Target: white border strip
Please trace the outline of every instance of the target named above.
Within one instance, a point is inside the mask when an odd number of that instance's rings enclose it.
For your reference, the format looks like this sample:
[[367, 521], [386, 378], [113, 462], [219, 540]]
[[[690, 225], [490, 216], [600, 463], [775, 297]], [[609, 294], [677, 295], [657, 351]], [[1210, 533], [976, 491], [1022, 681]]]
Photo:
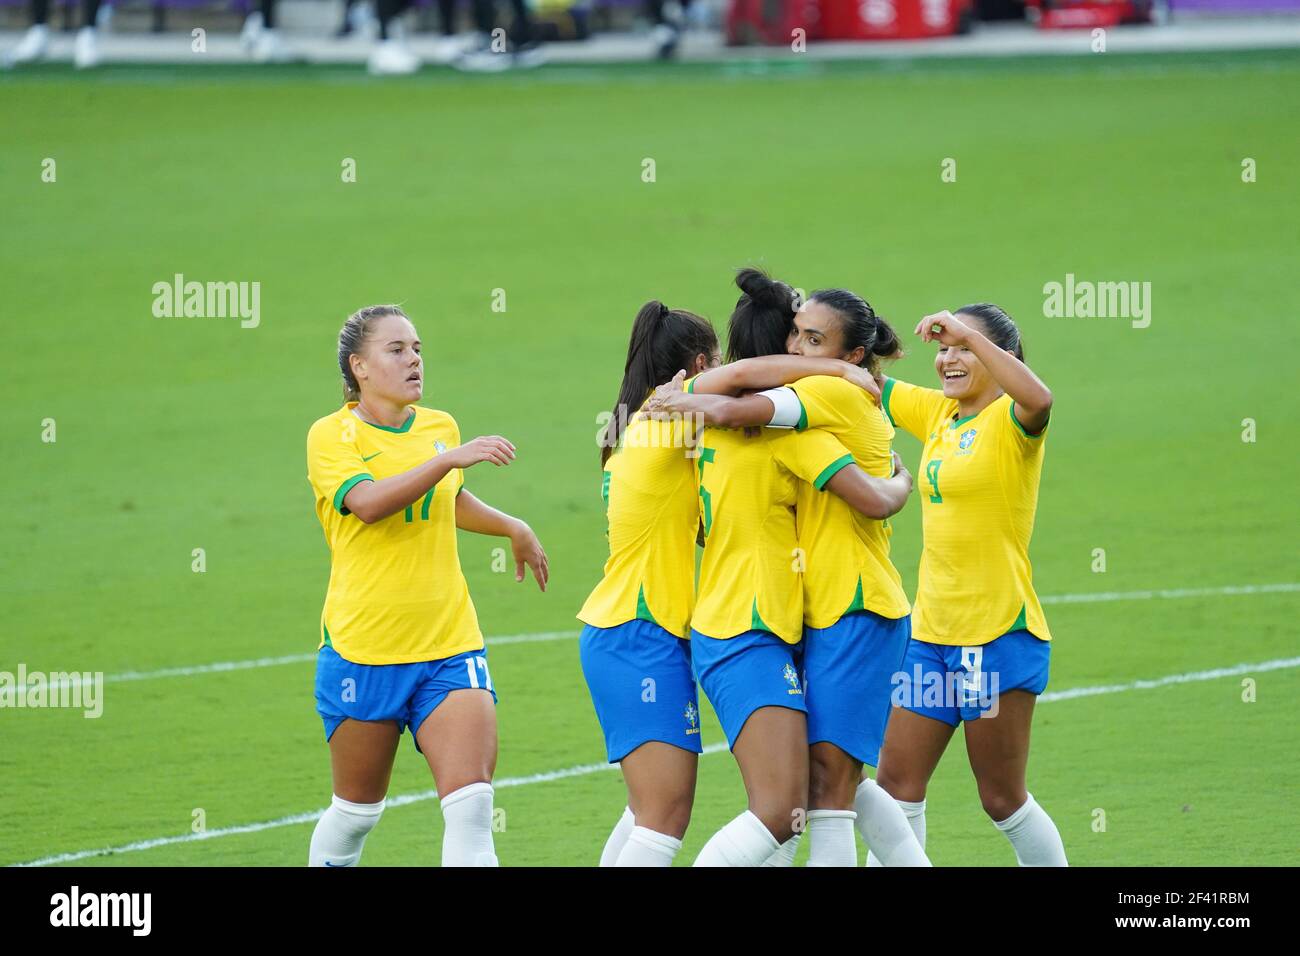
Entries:
[[[165, 846], [251, 833], [317, 821], [325, 811], [321, 809], [262, 822], [134, 842], [120, 846], [58, 854], [12, 865], [22, 867], [44, 866], [74, 862], [95, 857], [146, 850]], [[1300, 667], [1300, 656], [1229, 667], [1172, 675], [1150, 680], [1138, 680], [1123, 684], [1076, 688], [1041, 694], [1038, 701], [1043, 703], [1218, 679], [1223, 677]], [[600, 763], [580, 765], [524, 776], [493, 780], [494, 789], [524, 786], [589, 775], [616, 769], [616, 765]], [[386, 807], [399, 807], [438, 798], [435, 789], [389, 798]], [[726, 743], [715, 743], [703, 748], [706, 755], [726, 750]]]

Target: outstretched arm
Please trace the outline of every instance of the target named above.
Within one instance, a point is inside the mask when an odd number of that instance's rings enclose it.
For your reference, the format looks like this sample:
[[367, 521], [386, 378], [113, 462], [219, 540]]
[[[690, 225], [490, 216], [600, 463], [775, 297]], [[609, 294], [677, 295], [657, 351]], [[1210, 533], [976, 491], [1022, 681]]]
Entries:
[[343, 501], [344, 507], [366, 524], [372, 524], [404, 509], [422, 497], [452, 470], [466, 468], [483, 461], [490, 461], [499, 466], [508, 464], [516, 457], [513, 443], [499, 436], [485, 436], [435, 456], [422, 464], [403, 473], [378, 480], [363, 480], [349, 490]]
[[761, 394], [754, 394], [736, 398], [715, 394], [695, 394], [679, 391], [666, 393], [662, 398], [652, 400], [646, 407], [650, 417], [658, 419], [670, 419], [675, 416], [694, 419], [702, 424], [731, 428], [769, 425], [776, 409], [771, 399]]
[[807, 377], [817, 375], [843, 377], [867, 391], [878, 405], [880, 396], [880, 388], [867, 369], [836, 359], [790, 355], [770, 355], [745, 359], [705, 371], [693, 379], [692, 392], [699, 394], [739, 395], [743, 392], [783, 386]]
[[549, 574], [548, 560], [540, 542], [530, 527], [523, 521], [491, 507], [463, 488], [456, 497], [455, 517], [457, 527], [462, 530], [481, 534], [510, 538], [516, 566], [516, 581], [523, 582], [525, 564], [531, 569], [540, 589], [545, 592]]

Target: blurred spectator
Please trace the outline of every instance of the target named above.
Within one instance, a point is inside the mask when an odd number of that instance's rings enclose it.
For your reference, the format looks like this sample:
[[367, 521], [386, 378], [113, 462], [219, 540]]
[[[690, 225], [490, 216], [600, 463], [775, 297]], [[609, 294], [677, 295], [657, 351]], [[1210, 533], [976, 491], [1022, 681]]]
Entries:
[[286, 62], [292, 58], [282, 39], [280, 32], [276, 27], [275, 12], [275, 0], [260, 0], [260, 8], [250, 13], [246, 19], [240, 35], [240, 41], [247, 54], [256, 62]]
[[684, 27], [687, 13], [691, 0], [647, 0], [646, 6], [648, 14], [654, 26], [652, 33], [657, 59], [670, 59], [675, 55]]
[[[48, 49], [49, 41], [48, 17], [50, 0], [31, 0], [32, 24], [17, 45], [3, 60], [6, 67], [37, 61], [44, 57]], [[100, 61], [96, 40], [95, 26], [101, 0], [84, 0], [82, 27], [78, 30], [74, 43], [74, 64], [79, 69], [96, 66]]]
[[473, 0], [474, 21], [479, 37], [477, 44], [452, 62], [459, 69], [480, 72], [494, 72], [508, 69], [512, 66], [529, 67], [540, 65], [545, 59], [544, 51], [537, 39], [537, 31], [525, 0], [509, 0], [514, 14], [514, 22], [504, 38], [492, 36], [497, 18], [497, 0]]

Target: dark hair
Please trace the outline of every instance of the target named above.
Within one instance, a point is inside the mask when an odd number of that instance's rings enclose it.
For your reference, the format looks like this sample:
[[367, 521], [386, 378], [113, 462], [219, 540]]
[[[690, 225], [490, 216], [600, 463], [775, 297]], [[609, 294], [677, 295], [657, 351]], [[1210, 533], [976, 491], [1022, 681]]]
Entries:
[[977, 303], [968, 305], [954, 311], [954, 314], [963, 314], [971, 316], [979, 320], [982, 326], [982, 330], [986, 337], [1001, 349], [1011, 351], [1019, 361], [1024, 361], [1024, 354], [1019, 330], [1016, 324], [1006, 312], [996, 305], [989, 303]]
[[840, 318], [841, 330], [845, 351], [849, 352], [860, 346], [864, 349], [864, 356], [860, 364], [874, 373], [878, 370], [880, 358], [894, 356], [900, 352], [901, 344], [897, 335], [890, 325], [876, 314], [871, 305], [861, 297], [846, 289], [835, 288], [815, 291], [809, 298], [809, 302], [818, 302], [835, 311]]
[[393, 305], [373, 305], [354, 312], [345, 322], [338, 336], [338, 364], [342, 374], [345, 401], [359, 401], [359, 385], [351, 369], [350, 360], [351, 355], [360, 353], [371, 331], [372, 323], [376, 320], [392, 315], [408, 318], [399, 306]]
[[650, 390], [670, 380], [681, 369], [692, 370], [695, 358], [701, 353], [712, 356], [718, 349], [717, 335], [711, 324], [701, 316], [685, 310], [673, 310], [657, 300], [651, 300], [640, 308], [633, 323], [622, 382], [611, 417], [600, 437], [602, 467], [618, 445], [629, 419], [643, 404]]
[[730, 317], [728, 335], [728, 361], [735, 361], [759, 356], [785, 353], [790, 332], [793, 327], [793, 318], [801, 303], [795, 290], [786, 283], [773, 279], [760, 269], [748, 267], [738, 270], [734, 283], [743, 291]]

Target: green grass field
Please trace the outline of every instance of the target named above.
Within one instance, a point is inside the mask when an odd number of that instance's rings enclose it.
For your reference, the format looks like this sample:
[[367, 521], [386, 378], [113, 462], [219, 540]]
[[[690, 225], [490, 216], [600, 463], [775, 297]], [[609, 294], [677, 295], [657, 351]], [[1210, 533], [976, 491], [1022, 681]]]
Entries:
[[[1292, 296], [1298, 247], [1300, 55], [1268, 54], [856, 65], [541, 70], [531, 77], [464, 78], [433, 70], [409, 81], [374, 83], [357, 70], [106, 70], [90, 78], [55, 68], [0, 77], [0, 272], [6, 336], [2, 422], [9, 497], [0, 562], [0, 670], [106, 672], [103, 717], [67, 710], [0, 710], [0, 864], [175, 838], [156, 847], [81, 858], [81, 865], [303, 865], [312, 823], [284, 820], [326, 806], [331, 786], [309, 661], [164, 677], [151, 671], [312, 653], [329, 564], [305, 476], [305, 429], [340, 403], [333, 340], [346, 313], [369, 302], [401, 301], [426, 340], [426, 404], [453, 412], [464, 436], [501, 432], [520, 448], [510, 469], [469, 471], [468, 488], [531, 522], [551, 555], [552, 587], [545, 595], [491, 570], [492, 539], [462, 535], [462, 560], [486, 635], [572, 634], [489, 646], [500, 703], [499, 857], [505, 865], [592, 865], [624, 802], [619, 774], [601, 769], [603, 746], [578, 665], [574, 616], [606, 556], [595, 442], [598, 414], [613, 404], [632, 315], [651, 296], [708, 314], [721, 328], [735, 299], [731, 270], [755, 261], [803, 288], [847, 284], [908, 330], [924, 312], [992, 298], [1021, 321], [1028, 358], [1057, 396], [1032, 553], [1039, 594], [1053, 596], [1185, 588], [1191, 595], [1047, 604], [1056, 640], [1050, 691], [1112, 685], [1112, 691], [1039, 704], [1029, 787], [1056, 820], [1074, 865], [1294, 864], [1298, 669], [1297, 589], [1227, 595], [1214, 589], [1298, 583], [1294, 363], [1300, 341]], [[1012, 849], [983, 816], [958, 736], [929, 791], [929, 852], [938, 865], [1013, 865]], [[390, 809], [366, 845], [367, 865], [436, 863], [442, 826], [425, 763], [404, 740], [390, 795], [426, 795]], [[243, 330], [235, 319], [154, 318], [151, 287], [178, 272], [193, 280], [260, 281], [261, 325]], [[1065, 278], [1152, 283], [1152, 320], [1043, 318], [1042, 286]], [[702, 757], [696, 813], [678, 863], [688, 864], [710, 834], [744, 805], [738, 772], [725, 751]], [[896, 519], [895, 560], [912, 591], [920, 549], [917, 502]], [[1283, 665], [1143, 689], [1132, 682], [1272, 661]], [[931, 383], [931, 348], [916, 346], [894, 374]], [[898, 447], [914, 470], [919, 445], [903, 435]], [[211, 839], [187, 839], [199, 808]], [[943, 159], [957, 159], [957, 182], [940, 182]], [[1242, 183], [1242, 159], [1257, 161], [1258, 182]], [[344, 159], [356, 160], [357, 182], [340, 182]], [[193, 548], [206, 550], [206, 573], [191, 571]], [[507, 312], [491, 311], [493, 289], [506, 290]], [[57, 182], [41, 182], [44, 159], [56, 160]], [[56, 420], [57, 442], [41, 441], [45, 418]], [[656, 182], [642, 182], [643, 159], [655, 160]], [[722, 740], [707, 711], [704, 742]]]

